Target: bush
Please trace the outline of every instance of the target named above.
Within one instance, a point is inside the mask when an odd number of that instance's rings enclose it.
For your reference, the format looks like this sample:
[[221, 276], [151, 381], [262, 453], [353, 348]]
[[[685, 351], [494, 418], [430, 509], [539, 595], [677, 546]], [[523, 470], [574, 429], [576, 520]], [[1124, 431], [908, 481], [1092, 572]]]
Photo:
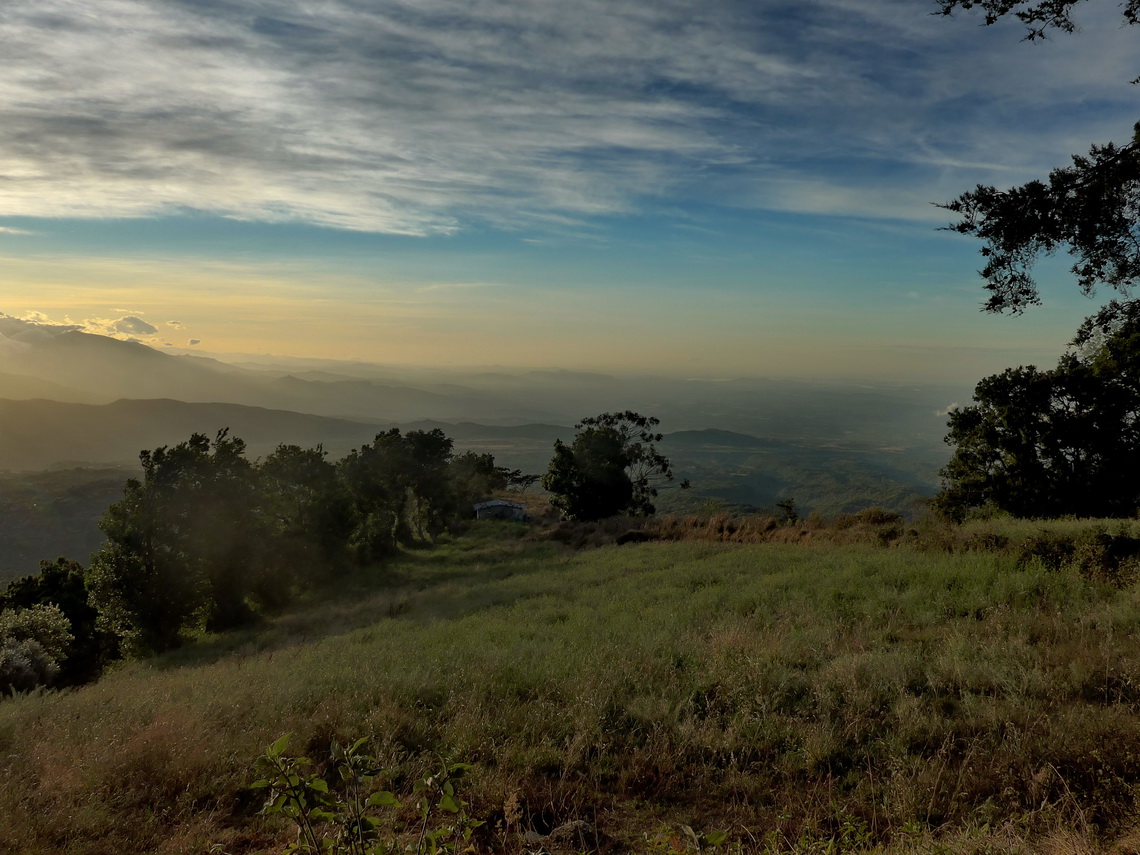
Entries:
[[1074, 544], [1072, 564], [1082, 576], [1093, 581], [1110, 584], [1119, 588], [1125, 587], [1135, 580], [1140, 570], [1140, 539], [1122, 534], [1109, 534], [1104, 528], [1098, 528], [1081, 535]]
[[1089, 580], [1122, 588], [1134, 581], [1140, 574], [1140, 539], [1123, 533], [1110, 534], [1103, 525], [1075, 535], [1044, 531], [1029, 538], [1016, 551], [1018, 567], [1024, 567], [1034, 562], [1050, 572], [1069, 568]]
[[40, 573], [14, 580], [0, 598], [0, 611], [51, 605], [59, 608], [68, 621], [73, 640], [65, 656], [54, 657], [62, 668], [56, 682], [62, 685], [79, 685], [96, 679], [102, 672], [107, 662], [118, 657], [118, 639], [114, 634], [99, 628], [97, 611], [91, 602], [83, 569], [78, 563], [61, 557], [53, 562], [44, 560], [40, 562]]
[[59, 672], [59, 666], [47, 654], [42, 646], [34, 639], [23, 639], [5, 638], [0, 644], [0, 693], [7, 694], [30, 691], [39, 686], [50, 684]]
[[32, 641], [36, 642], [47, 657], [57, 666], [66, 658], [73, 640], [70, 623], [57, 605], [38, 605], [24, 609], [10, 609], [0, 612], [0, 640], [13, 642]]
[[1016, 559], [1018, 568], [1024, 568], [1035, 562], [1045, 569], [1051, 571], [1056, 571], [1066, 566], [1072, 561], [1075, 547], [1072, 537], [1043, 529], [1040, 533], [1030, 537], [1016, 550]]

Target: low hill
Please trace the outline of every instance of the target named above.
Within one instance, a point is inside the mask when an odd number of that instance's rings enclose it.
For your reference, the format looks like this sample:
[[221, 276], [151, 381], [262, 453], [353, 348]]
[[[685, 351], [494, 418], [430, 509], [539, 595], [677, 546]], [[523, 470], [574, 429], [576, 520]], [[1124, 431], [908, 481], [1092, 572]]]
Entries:
[[268, 454], [280, 443], [314, 446], [323, 442], [332, 455], [343, 454], [352, 447], [369, 442], [379, 430], [374, 424], [234, 404], [194, 403], [163, 399], [155, 400], [121, 400], [101, 406], [72, 404], [44, 400], [0, 401], [0, 470], [38, 470], [66, 461], [136, 465], [139, 451], [183, 441], [196, 431], [211, 436], [224, 427], [247, 442], [251, 458]]
[[89, 555], [98, 548], [103, 539], [97, 523], [109, 506], [122, 498], [124, 481], [136, 472], [126, 468], [80, 468], [18, 474], [0, 474], [0, 586], [17, 577], [37, 573], [40, 559], [52, 560], [61, 556], [87, 564]]

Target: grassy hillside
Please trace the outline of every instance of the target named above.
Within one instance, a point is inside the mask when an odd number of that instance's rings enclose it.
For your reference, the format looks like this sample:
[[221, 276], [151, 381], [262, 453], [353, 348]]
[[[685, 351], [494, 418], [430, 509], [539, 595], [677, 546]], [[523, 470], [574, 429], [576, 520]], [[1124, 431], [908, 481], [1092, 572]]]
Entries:
[[[456, 541], [345, 581], [326, 598], [242, 632], [209, 637], [169, 656], [127, 665], [81, 691], [14, 698], [0, 703], [0, 851], [27, 853], [203, 853], [212, 842], [232, 853], [278, 850], [290, 837], [287, 827], [255, 816], [263, 793], [249, 789], [254, 758], [279, 735], [293, 731], [295, 748], [325, 762], [331, 741], [367, 736], [386, 770], [379, 783], [403, 796], [439, 756], [476, 765], [464, 792], [472, 814], [489, 822], [477, 833], [480, 852], [536, 850], [536, 837], [575, 819], [590, 823], [575, 847], [606, 852], [659, 851], [684, 826], [729, 832], [729, 842], [749, 852], [1070, 852], [1099, 851], [1100, 843], [1128, 844], [1140, 774], [1140, 594], [990, 552], [947, 553], [832, 545], [653, 543], [575, 552], [555, 542], [524, 539], [522, 528], [489, 524]], [[410, 827], [415, 815], [407, 809], [393, 813], [393, 833]]]

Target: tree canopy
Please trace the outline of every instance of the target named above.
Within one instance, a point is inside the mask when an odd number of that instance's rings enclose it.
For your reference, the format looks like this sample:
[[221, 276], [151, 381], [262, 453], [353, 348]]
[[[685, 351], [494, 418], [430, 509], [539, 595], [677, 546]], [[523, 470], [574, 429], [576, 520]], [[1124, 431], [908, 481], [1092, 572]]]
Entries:
[[557, 439], [549, 467], [542, 479], [542, 485], [551, 495], [551, 504], [569, 519], [596, 520], [620, 514], [649, 515], [655, 512], [653, 501], [661, 484], [674, 479], [670, 461], [655, 448], [664, 436], [654, 431], [660, 420], [631, 411], [623, 411], [586, 418], [574, 426], [577, 434], [569, 447]]
[[[939, 11], [944, 15], [950, 15], [957, 10], [981, 9], [985, 14], [985, 23], [992, 26], [1002, 18], [1012, 15], [1028, 27], [1026, 38], [1030, 40], [1044, 39], [1051, 28], [1071, 34], [1076, 28], [1071, 16], [1072, 9], [1087, 0], [1040, 0], [1034, 3], [1023, 0], [938, 0]], [[1140, 0], [1127, 0], [1119, 4], [1125, 21], [1131, 25], [1140, 21]]]
[[1140, 303], [1113, 303], [1083, 324], [1072, 346], [1052, 370], [1042, 371], [1033, 366], [1014, 368], [981, 380], [974, 393], [974, 405], [952, 411], [947, 442], [955, 446], [954, 456], [942, 472], [944, 485], [934, 504], [949, 515], [959, 520], [978, 508], [992, 508], [1025, 517], [1088, 516], [1134, 516], [1140, 506], [1140, 376]]
[[[981, 185], [942, 206], [960, 217], [948, 229], [982, 239], [985, 265], [981, 272], [990, 295], [985, 305], [986, 311], [1019, 313], [1040, 302], [1038, 288], [1030, 270], [1038, 259], [1064, 249], [1075, 259], [1071, 269], [1082, 292], [1090, 294], [1103, 284], [1127, 295], [1140, 278], [1140, 123], [1135, 124], [1132, 138], [1123, 144], [1092, 145], [1088, 156], [1074, 155], [1072, 165], [1052, 170], [1047, 181], [1035, 180], [1007, 190]], [[1042, 0], [1033, 3], [1016, 0], [939, 0], [940, 13], [949, 15], [958, 10], [982, 9], [988, 26], [1009, 15], [1027, 25], [1029, 41], [1044, 38], [1050, 29], [1070, 33], [1076, 28], [1070, 13], [1082, 0]], [[1126, 24], [1140, 22], [1140, 0], [1129, 0], [1121, 4]]]

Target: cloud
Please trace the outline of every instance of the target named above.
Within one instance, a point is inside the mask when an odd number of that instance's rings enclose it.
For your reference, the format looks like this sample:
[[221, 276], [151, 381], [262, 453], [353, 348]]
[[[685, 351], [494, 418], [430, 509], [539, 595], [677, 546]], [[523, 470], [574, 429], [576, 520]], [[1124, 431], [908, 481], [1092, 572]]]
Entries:
[[28, 340], [48, 338], [68, 332], [77, 331], [145, 344], [158, 344], [162, 341], [157, 327], [137, 316], [131, 315], [115, 318], [94, 318], [75, 322], [68, 318], [60, 322], [39, 311], [30, 311], [19, 317], [0, 313], [0, 334], [16, 340]]
[[201, 339], [189, 339], [188, 341], [188, 345], [191, 346], [195, 346], [201, 343]]
[[947, 416], [954, 411], [960, 408], [959, 402], [949, 403], [946, 407], [934, 411], [934, 416]]
[[31, 236], [36, 234], [36, 232], [15, 228], [0, 226], [0, 235], [25, 236]]
[[158, 333], [157, 327], [135, 316], [128, 316], [115, 319], [91, 319], [83, 322], [84, 331], [97, 334], [116, 337], [153, 336]]
[[[875, 217], [922, 217], [939, 180], [962, 186], [1009, 172], [1011, 182], [1051, 166], [1103, 134], [1127, 133], [1134, 107], [1127, 86], [1135, 44], [1111, 16], [1082, 21], [1084, 33], [1041, 45], [1021, 45], [1016, 28], [979, 28], [971, 17], [936, 20], [910, 1], [803, 0], [765, 3], [714, 0], [695, 6], [682, 0], [396, 0], [383, 4], [263, 0], [254, 7], [231, 0], [102, 0], [98, 17], [70, 0], [9, 0], [0, 21], [6, 72], [0, 83], [0, 203], [6, 214], [39, 217], [140, 217], [194, 209], [245, 220], [309, 222], [339, 228], [405, 234], [448, 233], [473, 222], [557, 228], [588, 218], [643, 210], [663, 198], [718, 202], [720, 189], [742, 182], [756, 189], [744, 204], [764, 208]], [[868, 203], [880, 191], [890, 202]]]
[[437, 282], [417, 287], [415, 290], [420, 293], [428, 293], [441, 291], [445, 292], [450, 291], [458, 292], [475, 290], [490, 289], [506, 287], [505, 283], [497, 282]]

